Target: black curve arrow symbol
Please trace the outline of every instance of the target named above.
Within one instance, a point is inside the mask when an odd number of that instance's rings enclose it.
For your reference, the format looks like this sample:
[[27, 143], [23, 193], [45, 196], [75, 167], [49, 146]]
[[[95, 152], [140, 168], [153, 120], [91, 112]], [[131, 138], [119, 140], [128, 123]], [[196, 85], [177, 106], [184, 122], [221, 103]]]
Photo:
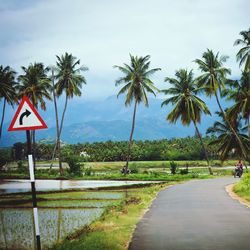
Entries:
[[30, 111], [26, 109], [25, 112], [22, 113], [19, 119], [19, 124], [22, 125], [23, 125], [23, 120], [24, 116], [28, 117], [31, 113]]

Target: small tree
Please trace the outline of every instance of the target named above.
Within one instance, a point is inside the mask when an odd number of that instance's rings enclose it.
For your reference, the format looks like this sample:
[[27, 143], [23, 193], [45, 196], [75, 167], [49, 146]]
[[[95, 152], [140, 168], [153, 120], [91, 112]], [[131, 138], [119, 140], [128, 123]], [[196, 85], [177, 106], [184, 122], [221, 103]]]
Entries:
[[177, 173], [177, 168], [178, 166], [176, 162], [172, 161], [170, 163], [170, 170], [172, 175], [173, 173], [173, 175]]

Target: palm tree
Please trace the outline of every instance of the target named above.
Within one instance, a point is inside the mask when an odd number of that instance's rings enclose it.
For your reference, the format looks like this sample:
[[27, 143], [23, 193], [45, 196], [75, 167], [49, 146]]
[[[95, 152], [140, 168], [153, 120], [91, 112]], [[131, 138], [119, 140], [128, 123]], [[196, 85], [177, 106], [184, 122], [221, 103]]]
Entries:
[[250, 118], [249, 120], [250, 114], [250, 71], [246, 71], [242, 72], [241, 80], [231, 81], [229, 83], [229, 89], [226, 89], [225, 94], [229, 100], [233, 100], [235, 103], [232, 107], [228, 109], [227, 114], [228, 112], [228, 117], [232, 117], [233, 119], [237, 118], [240, 113], [242, 117], [245, 120], [248, 127], [248, 131], [249, 137], [250, 139]]
[[150, 80], [150, 76], [161, 68], [150, 69], [150, 56], [148, 55], [144, 57], [139, 57], [130, 55], [130, 65], [126, 64], [122, 66], [115, 65], [114, 68], [118, 68], [124, 75], [117, 80], [116, 81], [116, 86], [124, 84], [118, 93], [117, 97], [122, 94], [126, 93], [125, 106], [130, 106], [134, 100], [134, 109], [132, 122], [132, 126], [129, 140], [128, 145], [128, 151], [125, 169], [125, 173], [129, 172], [128, 171], [128, 164], [130, 160], [132, 140], [134, 131], [137, 105], [142, 102], [143, 102], [146, 107], [148, 107], [148, 103], [147, 92], [151, 93], [156, 96], [155, 91], [159, 91], [154, 85], [154, 83]]
[[234, 44], [235, 45], [241, 45], [243, 46], [238, 52], [236, 56], [237, 60], [237, 62], [238, 60], [241, 67], [244, 63], [245, 65], [244, 70], [247, 71], [249, 71], [250, 69], [250, 27], [249, 29], [245, 31], [241, 31], [240, 34], [242, 37], [242, 39], [237, 39]]
[[5, 67], [4, 68], [1, 64], [0, 67], [0, 99], [4, 98], [3, 99], [3, 105], [1, 122], [0, 127], [0, 140], [2, 136], [2, 131], [5, 114], [6, 104], [7, 103], [13, 106], [17, 101], [17, 99], [15, 91], [15, 78], [16, 72], [13, 71], [9, 66]]
[[59, 126], [59, 119], [58, 112], [57, 99], [55, 87], [55, 78], [54, 71], [56, 70], [54, 66], [51, 66], [50, 69], [52, 74], [51, 77], [52, 90], [53, 96], [54, 107], [55, 111], [56, 123], [56, 133], [57, 133], [55, 145], [53, 151], [52, 157], [52, 161], [50, 166], [50, 170], [51, 169], [53, 165], [53, 161], [56, 153], [56, 149], [58, 151], [59, 167], [61, 170], [61, 150], [59, 145], [60, 143]]
[[229, 58], [225, 56], [219, 56], [219, 52], [216, 54], [213, 53], [213, 51], [208, 49], [207, 51], [202, 54], [202, 59], [197, 59], [194, 61], [198, 64], [199, 68], [203, 74], [197, 78], [197, 82], [199, 87], [203, 87], [206, 94], [209, 96], [215, 95], [217, 103], [225, 121], [227, 122], [229, 127], [234, 135], [237, 139], [245, 158], [248, 159], [248, 155], [242, 142], [240, 138], [234, 128], [231, 124], [229, 119], [226, 115], [219, 101], [218, 92], [221, 93], [222, 88], [224, 88], [224, 84], [226, 80], [226, 76], [232, 72], [227, 68], [223, 67], [223, 63]]
[[[50, 84], [50, 80], [47, 76], [47, 73], [49, 69], [44, 67], [45, 66], [41, 63], [33, 63], [35, 64], [31, 64], [26, 68], [27, 67], [22, 67], [24, 74], [18, 76], [19, 85], [17, 86], [19, 98], [22, 98], [24, 95], [28, 97], [36, 108], [38, 109], [39, 103], [42, 110], [46, 110], [46, 104], [45, 99], [51, 100], [50, 91], [51, 89]], [[33, 153], [35, 156], [35, 130], [34, 130], [32, 135], [33, 139]]]
[[211, 115], [210, 111], [204, 102], [196, 95], [199, 90], [196, 85], [194, 81], [192, 69], [189, 73], [186, 69], [181, 69], [175, 72], [176, 78], [172, 78], [166, 77], [164, 82], [169, 82], [173, 87], [161, 91], [167, 95], [172, 95], [164, 101], [161, 106], [167, 105], [171, 103], [174, 107], [172, 111], [168, 115], [166, 119], [172, 123], [176, 123], [176, 121], [180, 118], [183, 125], [190, 125], [191, 121], [193, 123], [197, 134], [200, 140], [207, 161], [209, 173], [213, 175], [209, 160], [206, 148], [203, 142], [201, 134], [196, 123], [200, 123], [202, 113]]
[[[232, 131], [223, 117], [223, 114], [220, 112], [216, 112], [219, 116], [221, 119], [221, 121], [216, 121], [213, 126], [207, 129], [207, 134], [214, 135], [216, 136], [216, 139], [209, 143], [209, 145], [218, 145], [218, 151], [220, 155], [220, 158], [222, 162], [226, 160], [231, 152], [235, 154], [239, 157], [243, 157], [245, 155], [244, 154], [235, 135]], [[243, 143], [243, 144], [246, 149], [246, 151], [250, 151], [250, 144], [248, 139], [243, 128], [242, 128], [240, 123], [240, 119], [236, 119], [231, 123]]]
[[[80, 60], [79, 60], [71, 54], [65, 53], [65, 54], [61, 56], [62, 57], [57, 56], [57, 64], [56, 62], [57, 67], [56, 69], [57, 73], [55, 77], [56, 77], [57, 81], [55, 88], [56, 88], [56, 94], [57, 96], [61, 96], [64, 91], [65, 95], [65, 103], [60, 124], [59, 133], [57, 140], [59, 151], [60, 149], [60, 138], [63, 126], [64, 119], [65, 113], [67, 108], [68, 100], [74, 97], [75, 96], [81, 96], [81, 92], [82, 84], [86, 84], [86, 82], [85, 77], [80, 73], [89, 69], [86, 67], [80, 66], [82, 67], [78, 67], [76, 66], [80, 65]], [[59, 164], [60, 172], [62, 175], [62, 166], [61, 159], [59, 159]]]

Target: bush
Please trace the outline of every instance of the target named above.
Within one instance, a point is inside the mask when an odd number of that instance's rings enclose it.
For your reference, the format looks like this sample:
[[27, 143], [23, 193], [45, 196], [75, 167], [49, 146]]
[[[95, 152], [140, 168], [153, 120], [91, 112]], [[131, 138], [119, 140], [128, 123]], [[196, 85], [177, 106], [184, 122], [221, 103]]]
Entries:
[[172, 175], [176, 174], [177, 170], [177, 165], [178, 167], [177, 163], [176, 163], [173, 161], [171, 161], [170, 164], [170, 168], [171, 174], [174, 174]]
[[188, 174], [188, 169], [181, 169], [180, 172], [181, 176], [182, 175]]
[[24, 172], [28, 170], [28, 167], [27, 167], [23, 165], [23, 160], [22, 162], [21, 160], [17, 162], [17, 165], [18, 171], [23, 172], [24, 170]]
[[130, 173], [135, 174], [139, 172], [138, 170], [138, 166], [137, 168], [136, 164], [131, 164], [129, 168], [130, 172]]
[[11, 150], [7, 149], [0, 149], [0, 167], [4, 166], [4, 165], [12, 160], [11, 157]]
[[68, 163], [69, 167], [69, 173], [79, 176], [82, 174], [80, 162], [80, 160], [78, 156], [69, 156], [65, 158], [65, 161]]
[[93, 171], [91, 167], [87, 168], [86, 168], [84, 172], [84, 175], [89, 176], [91, 176], [93, 173]]

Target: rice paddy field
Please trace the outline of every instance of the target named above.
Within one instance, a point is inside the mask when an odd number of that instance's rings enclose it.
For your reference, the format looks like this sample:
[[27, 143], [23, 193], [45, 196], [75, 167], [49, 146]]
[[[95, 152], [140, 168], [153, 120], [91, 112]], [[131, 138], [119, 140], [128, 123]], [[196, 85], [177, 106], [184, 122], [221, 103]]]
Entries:
[[[59, 243], [89, 225], [97, 219], [101, 217], [104, 212], [111, 207], [118, 206], [131, 191], [123, 190], [118, 190], [114, 191], [111, 190], [107, 191], [81, 191], [38, 194], [38, 208], [39, 224], [42, 248], [45, 249], [53, 248], [54, 245]], [[26, 194], [19, 194], [17, 195], [11, 194], [0, 196], [0, 249], [35, 249], [35, 240], [31, 197]]]

